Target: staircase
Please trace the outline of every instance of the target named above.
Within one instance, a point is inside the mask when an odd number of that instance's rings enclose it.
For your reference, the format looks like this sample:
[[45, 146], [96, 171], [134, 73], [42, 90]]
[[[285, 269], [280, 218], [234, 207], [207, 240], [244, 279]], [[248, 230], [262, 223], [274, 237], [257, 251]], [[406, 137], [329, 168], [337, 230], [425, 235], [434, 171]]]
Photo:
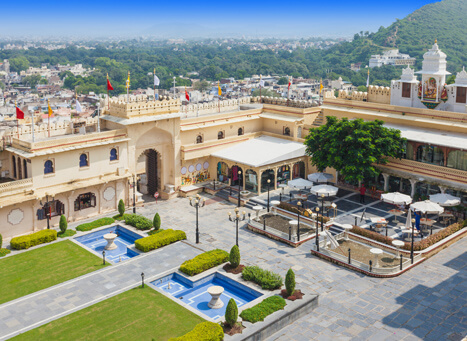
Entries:
[[333, 225], [332, 224], [329, 228], [329, 232], [334, 236], [345, 231], [344, 228]]
[[229, 200], [230, 190], [228, 187], [222, 189], [215, 194], [216, 196], [228, 201]]
[[322, 111], [317, 115], [317, 116], [313, 122], [313, 124], [311, 125], [318, 127], [324, 124], [325, 122], [324, 115]]
[[246, 208], [253, 209], [253, 207], [259, 205], [259, 206], [263, 206], [265, 209], [267, 206], [267, 201], [261, 199], [256, 197], [252, 197], [254, 198], [249, 199], [245, 206]]

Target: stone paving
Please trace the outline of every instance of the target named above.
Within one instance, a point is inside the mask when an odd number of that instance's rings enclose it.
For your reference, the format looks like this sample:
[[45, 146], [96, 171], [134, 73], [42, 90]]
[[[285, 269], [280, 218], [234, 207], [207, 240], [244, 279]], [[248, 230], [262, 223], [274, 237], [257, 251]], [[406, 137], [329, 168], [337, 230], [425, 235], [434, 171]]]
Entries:
[[[388, 279], [370, 278], [311, 256], [312, 241], [305, 243], [297, 249], [246, 230], [245, 221], [240, 223], [239, 242], [243, 264], [255, 264], [279, 273], [284, 276], [290, 267], [295, 270], [298, 288], [306, 288], [320, 295], [318, 308], [309, 315], [298, 320], [269, 339], [273, 340], [460, 340], [467, 335], [467, 239], [463, 239], [399, 277]], [[129, 261], [74, 280], [89, 288], [89, 293], [80, 286], [69, 287], [65, 284], [57, 285], [58, 289], [48, 289], [0, 306], [0, 335], [7, 335], [13, 331], [34, 327], [45, 322], [38, 309], [41, 304], [51, 311], [49, 319], [56, 318], [97, 301], [136, 285], [142, 271], [148, 274], [155, 274], [179, 265], [184, 259], [191, 258], [199, 251], [184, 242], [162, 248], [159, 252], [137, 257]], [[219, 248], [229, 251], [235, 242], [235, 223], [228, 221], [228, 211], [233, 212], [235, 205], [211, 196], [202, 194], [207, 199], [205, 207], [199, 209], [200, 244], [195, 245], [204, 250]], [[177, 198], [169, 201], [147, 204], [142, 208], [137, 208], [137, 213], [145, 215], [151, 219], [156, 212], [160, 213], [163, 228], [181, 229], [187, 232], [188, 242], [195, 243], [195, 210], [186, 198]], [[38, 307], [32, 314], [26, 314], [26, 303], [21, 303], [23, 299]], [[75, 302], [71, 301], [75, 292], [79, 293]], [[106, 289], [103, 281], [115, 287]], [[369, 205], [379, 205], [377, 201]]]

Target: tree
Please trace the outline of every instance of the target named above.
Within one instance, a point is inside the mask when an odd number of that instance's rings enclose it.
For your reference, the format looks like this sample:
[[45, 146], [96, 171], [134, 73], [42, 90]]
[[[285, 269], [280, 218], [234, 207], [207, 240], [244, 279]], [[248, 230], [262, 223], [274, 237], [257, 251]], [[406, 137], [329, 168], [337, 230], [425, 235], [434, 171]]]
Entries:
[[161, 225], [161, 219], [158, 213], [156, 213], [153, 219], [153, 225], [155, 229], [155, 230], [159, 230]]
[[295, 282], [295, 275], [292, 269], [290, 268], [287, 273], [285, 279], [285, 283], [287, 294], [288, 296], [292, 296], [295, 290], [296, 283]]
[[239, 247], [236, 245], [234, 245], [231, 250], [230, 253], [229, 259], [230, 263], [233, 268], [237, 268], [240, 264], [240, 254]]
[[65, 216], [65, 215], [62, 214], [60, 218], [59, 224], [59, 228], [60, 228], [62, 234], [64, 234], [66, 232], [67, 228], [67, 220]]
[[10, 71], [19, 73], [20, 71], [27, 70], [29, 67], [29, 63], [28, 59], [24, 56], [20, 56], [18, 57], [9, 59], [10, 67]]
[[236, 303], [234, 299], [232, 298], [231, 298], [228, 303], [226, 310], [225, 317], [227, 324], [232, 327], [235, 326], [236, 323], [238, 318], [238, 308]]
[[120, 199], [118, 205], [118, 211], [121, 217], [122, 215], [122, 218], [125, 212], [125, 204], [123, 200], [124, 199]]
[[[261, 96], [264, 97], [280, 97], [280, 95], [274, 91], [267, 89], [262, 89], [261, 92]], [[258, 96], [260, 95], [260, 91], [261, 90], [257, 89], [252, 92], [252, 96]]]
[[318, 128], [310, 129], [309, 133], [305, 140], [306, 153], [311, 156], [312, 164], [321, 172], [328, 167], [332, 167], [345, 177], [349, 181], [360, 181], [367, 177], [374, 177], [379, 174], [376, 165], [385, 165], [388, 161], [388, 157], [402, 158], [405, 149], [406, 139], [402, 138], [399, 130], [383, 127], [384, 122], [379, 120], [365, 122], [361, 119], [350, 120], [346, 117], [340, 120], [332, 116], [326, 116], [327, 122]]
[[194, 84], [193, 86], [195, 91], [196, 90], [203, 92], [207, 90], [211, 87], [210, 83], [205, 80], [201, 80], [203, 81], [199, 81], [195, 83]]
[[357, 91], [363, 92], [367, 92], [367, 87], [363, 85], [359, 86], [358, 85]]
[[286, 77], [280, 77], [277, 83], [279, 85], [287, 85], [289, 81], [290, 80]]
[[28, 85], [32, 88], [34, 88], [41, 80], [41, 76], [39, 75], [32, 75], [24, 77], [23, 82], [23, 83]]

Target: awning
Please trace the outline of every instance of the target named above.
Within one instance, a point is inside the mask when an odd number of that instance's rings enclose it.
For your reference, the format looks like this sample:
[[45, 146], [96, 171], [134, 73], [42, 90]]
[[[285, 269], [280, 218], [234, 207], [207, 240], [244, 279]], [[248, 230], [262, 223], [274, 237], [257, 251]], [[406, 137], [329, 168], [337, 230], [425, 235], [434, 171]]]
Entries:
[[263, 136], [243, 142], [236, 145], [211, 154], [211, 156], [253, 167], [258, 167], [304, 156], [306, 147], [304, 144], [283, 139], [267, 136]]
[[456, 148], [466, 150], [467, 148], [467, 134], [457, 133], [425, 128], [418, 128], [409, 126], [405, 126], [393, 124], [385, 123], [384, 126], [397, 129], [401, 131], [401, 136], [409, 140], [434, 145]]

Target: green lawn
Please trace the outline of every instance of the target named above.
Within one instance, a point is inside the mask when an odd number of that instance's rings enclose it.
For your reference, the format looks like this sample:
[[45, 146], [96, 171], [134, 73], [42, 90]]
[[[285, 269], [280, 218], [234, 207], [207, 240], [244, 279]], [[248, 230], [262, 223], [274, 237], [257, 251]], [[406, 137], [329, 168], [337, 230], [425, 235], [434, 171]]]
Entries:
[[16, 255], [5, 258], [0, 260], [0, 281], [1, 285], [0, 304], [23, 296], [49, 287], [99, 269], [103, 267], [102, 259], [68, 240], [65, 240]]
[[133, 289], [81, 310], [15, 337], [11, 340], [137, 340], [160, 341], [183, 335], [192, 330], [199, 322], [205, 322], [202, 318], [179, 305], [163, 295], [146, 286], [144, 290], [140, 287]]

